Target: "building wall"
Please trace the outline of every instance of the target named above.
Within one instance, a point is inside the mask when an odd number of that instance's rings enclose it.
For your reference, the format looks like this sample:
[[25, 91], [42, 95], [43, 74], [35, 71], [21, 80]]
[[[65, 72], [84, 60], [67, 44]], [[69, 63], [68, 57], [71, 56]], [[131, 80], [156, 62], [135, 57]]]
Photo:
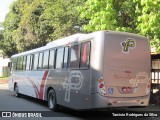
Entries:
[[8, 76], [9, 70], [8, 66], [8, 62], [10, 62], [10, 59], [9, 58], [3, 59], [3, 57], [0, 57], [0, 77], [1, 77], [5, 76], [3, 77]]

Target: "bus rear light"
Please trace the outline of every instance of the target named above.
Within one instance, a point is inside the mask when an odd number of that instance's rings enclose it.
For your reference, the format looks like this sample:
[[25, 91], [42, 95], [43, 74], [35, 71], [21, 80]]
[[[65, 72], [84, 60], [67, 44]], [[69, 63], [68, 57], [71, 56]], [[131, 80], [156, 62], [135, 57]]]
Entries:
[[150, 92], [151, 85], [150, 84], [150, 80], [147, 84], [146, 89], [146, 94], [148, 95]]
[[103, 88], [104, 86], [104, 84], [100, 84], [99, 87], [99, 88]]
[[100, 94], [100, 95], [105, 96], [106, 96], [106, 90], [104, 82], [102, 76], [98, 81], [98, 90]]

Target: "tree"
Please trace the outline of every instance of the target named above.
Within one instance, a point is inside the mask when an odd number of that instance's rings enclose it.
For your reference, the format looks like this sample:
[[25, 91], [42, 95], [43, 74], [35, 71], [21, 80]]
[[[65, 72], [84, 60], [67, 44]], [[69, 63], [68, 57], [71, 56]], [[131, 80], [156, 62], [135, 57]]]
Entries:
[[[77, 10], [77, 6], [83, 4], [85, 0], [54, 0], [56, 1], [50, 0], [46, 0], [48, 1], [45, 7], [44, 16], [43, 14], [42, 19], [48, 20], [48, 24], [51, 25], [54, 30], [54, 31], [51, 35], [52, 40], [55, 39], [67, 36], [75, 33], [80, 31], [80, 29], [77, 30], [76, 27], [79, 28], [83, 27], [81, 26], [87, 21], [85, 20], [80, 19], [79, 14]], [[48, 7], [49, 6], [51, 7]]]
[[135, 23], [136, 16], [134, 8], [135, 4], [132, 0], [119, 0], [118, 2], [115, 0], [87, 0], [84, 5], [85, 6], [81, 6], [78, 8], [81, 14], [80, 14], [82, 18], [90, 19], [89, 20], [89, 24], [86, 24], [84, 27], [85, 30], [89, 32], [93, 31], [102, 30], [107, 30], [105, 29], [112, 30], [119, 30], [123, 31], [136, 32], [135, 27], [136, 21]]
[[77, 10], [77, 6], [83, 4], [83, 0], [54, 0], [56, 1], [50, 0], [17, 0], [10, 6], [10, 11], [6, 17], [4, 24], [3, 22], [4, 32], [4, 42], [5, 54], [9, 56], [16, 53], [36, 48], [42, 46], [46, 45], [47, 42], [63, 37], [73, 34], [79, 31], [81, 29], [75, 29], [75, 26], [81, 27], [82, 25], [86, 20], [82, 20], [79, 18], [79, 14]]
[[131, 32], [144, 35], [151, 39], [153, 41], [151, 42], [152, 46], [156, 46], [158, 52], [159, 51], [160, 53], [160, 33], [159, 29], [160, 19], [160, 9], [159, 4], [160, 6], [160, 0], [140, 0], [142, 1], [136, 0], [119, 0], [117, 3], [117, 0], [87, 0], [84, 5], [85, 6], [80, 6], [78, 9], [82, 18], [85, 18], [89, 20], [89, 24], [84, 25], [84, 29], [89, 32], [100, 30], [107, 30], [105, 29], [122, 31]]
[[140, 34], [144, 35], [151, 39], [151, 45], [155, 47], [156, 47], [158, 53], [159, 51], [160, 53], [160, 0], [144, 0], [138, 1], [140, 0], [135, 0], [136, 4], [137, 2], [136, 13], [139, 14], [137, 21], [138, 21], [137, 28], [138, 31], [139, 29]]

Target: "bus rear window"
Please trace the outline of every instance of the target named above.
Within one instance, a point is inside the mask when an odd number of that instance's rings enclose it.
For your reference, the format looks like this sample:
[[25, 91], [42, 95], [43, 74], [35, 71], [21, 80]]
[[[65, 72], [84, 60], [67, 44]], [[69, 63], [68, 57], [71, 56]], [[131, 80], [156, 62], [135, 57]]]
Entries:
[[90, 53], [90, 42], [85, 42], [87, 43], [82, 43], [81, 46], [81, 58], [80, 67], [82, 68], [89, 67]]

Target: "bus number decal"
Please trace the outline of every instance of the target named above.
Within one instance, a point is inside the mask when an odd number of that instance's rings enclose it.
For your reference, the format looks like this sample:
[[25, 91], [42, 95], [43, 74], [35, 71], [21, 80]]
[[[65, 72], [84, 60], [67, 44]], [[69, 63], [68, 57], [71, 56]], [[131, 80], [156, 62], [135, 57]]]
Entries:
[[69, 78], [65, 78], [65, 80], [63, 84], [63, 89], [65, 89], [65, 96], [64, 101], [69, 102], [70, 102], [70, 94], [71, 90], [80, 90], [82, 86], [83, 82], [83, 77], [81, 72], [79, 71], [72, 71], [69, 76]]

